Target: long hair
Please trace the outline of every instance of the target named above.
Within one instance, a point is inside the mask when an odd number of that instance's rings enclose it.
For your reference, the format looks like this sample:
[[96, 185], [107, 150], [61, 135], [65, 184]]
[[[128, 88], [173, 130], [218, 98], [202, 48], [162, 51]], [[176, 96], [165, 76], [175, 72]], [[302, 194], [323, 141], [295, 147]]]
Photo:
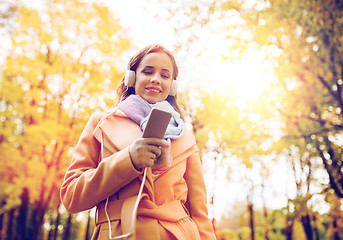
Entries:
[[[147, 55], [154, 52], [162, 52], [166, 54], [170, 57], [173, 67], [173, 79], [172, 81], [176, 80], [178, 76], [178, 67], [176, 63], [175, 59], [172, 53], [162, 46], [158, 44], [152, 44], [145, 47], [139, 51], [130, 59], [127, 70], [131, 70], [135, 72], [143, 58]], [[125, 75], [120, 82], [118, 86], [116, 91], [117, 93], [117, 97], [116, 104], [117, 104], [121, 101], [126, 99], [129, 95], [134, 94], [135, 94], [135, 90], [134, 87], [128, 87], [124, 85], [124, 81]], [[182, 119], [185, 120], [183, 111], [177, 102], [177, 93], [174, 97], [169, 95], [166, 100], [171, 104], [176, 111], [180, 114]]]

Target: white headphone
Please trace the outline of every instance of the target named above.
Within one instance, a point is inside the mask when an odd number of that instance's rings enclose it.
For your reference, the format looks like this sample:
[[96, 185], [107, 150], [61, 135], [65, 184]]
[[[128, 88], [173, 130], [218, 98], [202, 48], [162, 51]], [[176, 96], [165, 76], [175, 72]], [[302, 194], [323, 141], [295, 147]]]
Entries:
[[[131, 70], [128, 70], [125, 75], [124, 80], [124, 85], [127, 87], [133, 87], [135, 83], [135, 71]], [[175, 96], [177, 92], [178, 84], [177, 80], [175, 79], [173, 79], [169, 94], [171, 96]]]

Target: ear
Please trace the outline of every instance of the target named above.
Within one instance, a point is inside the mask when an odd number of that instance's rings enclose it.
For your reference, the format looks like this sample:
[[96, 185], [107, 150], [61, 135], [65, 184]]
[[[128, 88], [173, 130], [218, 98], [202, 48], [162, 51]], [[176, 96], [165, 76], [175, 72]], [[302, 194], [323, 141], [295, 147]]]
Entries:
[[170, 87], [169, 95], [171, 96], [175, 96], [177, 92], [178, 84], [178, 82], [175, 78], [173, 81], [172, 79], [171, 89]]
[[125, 75], [124, 81], [124, 85], [128, 87], [133, 87], [135, 83], [135, 72], [132, 70], [128, 70]]

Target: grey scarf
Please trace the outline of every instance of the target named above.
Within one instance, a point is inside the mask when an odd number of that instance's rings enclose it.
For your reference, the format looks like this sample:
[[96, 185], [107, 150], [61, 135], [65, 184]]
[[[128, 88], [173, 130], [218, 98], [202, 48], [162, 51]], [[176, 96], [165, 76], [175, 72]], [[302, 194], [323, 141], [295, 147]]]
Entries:
[[183, 134], [185, 125], [178, 112], [176, 112], [169, 102], [165, 101], [160, 102], [153, 104], [148, 103], [148, 102], [138, 95], [132, 94], [123, 101], [118, 104], [118, 108], [124, 112], [130, 119], [140, 126], [141, 129], [144, 130], [148, 120], [148, 117], [153, 107], [154, 108], [161, 108], [171, 113], [172, 117], [170, 121], [165, 134], [165, 138], [169, 138], [174, 139], [179, 138]]

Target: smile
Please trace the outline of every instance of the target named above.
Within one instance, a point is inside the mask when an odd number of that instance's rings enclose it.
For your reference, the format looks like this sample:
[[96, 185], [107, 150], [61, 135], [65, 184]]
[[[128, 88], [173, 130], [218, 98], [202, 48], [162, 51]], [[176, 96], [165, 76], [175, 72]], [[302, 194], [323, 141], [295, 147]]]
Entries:
[[153, 88], [146, 88], [148, 91], [153, 92], [159, 93], [163, 91]]

